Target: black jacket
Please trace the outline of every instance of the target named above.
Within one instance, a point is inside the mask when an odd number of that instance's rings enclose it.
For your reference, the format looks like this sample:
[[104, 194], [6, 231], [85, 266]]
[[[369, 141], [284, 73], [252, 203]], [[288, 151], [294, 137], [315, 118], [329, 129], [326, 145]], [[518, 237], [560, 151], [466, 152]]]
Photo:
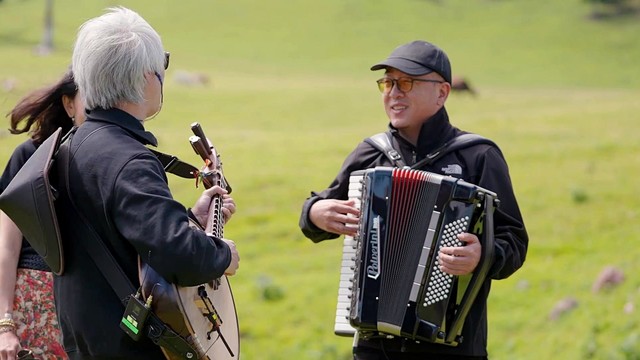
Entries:
[[[145, 145], [157, 146], [155, 137], [144, 129], [143, 124], [130, 115], [117, 109], [107, 110], [98, 109], [90, 112], [86, 121], [74, 135], [70, 147], [71, 159], [69, 169], [70, 193], [79, 210], [98, 233], [133, 284], [138, 287], [138, 255], [168, 281], [183, 286], [194, 286], [220, 277], [231, 262], [231, 254], [227, 245], [220, 239], [208, 237], [205, 232], [189, 227], [188, 210], [172, 198], [163, 166]], [[63, 202], [59, 209], [66, 261], [64, 275], [55, 278], [54, 285], [57, 310], [62, 329], [64, 346], [71, 359], [165, 359], [159, 349], [146, 338], [136, 343], [118, 327], [124, 311], [124, 306], [80, 243], [88, 237], [84, 234], [76, 237], [69, 229], [79, 220], [69, 217], [68, 204]]]
[[[495, 192], [500, 200], [500, 207], [494, 212], [495, 230], [495, 258], [490, 271], [489, 278], [484, 284], [478, 295], [466, 320], [462, 334], [465, 340], [457, 347], [425, 343], [417, 344], [410, 342], [405, 343], [408, 352], [427, 353], [442, 353], [475, 356], [486, 356], [487, 331], [486, 301], [491, 285], [491, 279], [501, 279], [509, 276], [522, 266], [525, 260], [528, 244], [528, 237], [524, 224], [513, 190], [506, 162], [500, 150], [488, 144], [481, 144], [449, 153], [422, 170], [455, 176], [471, 183]], [[314, 225], [309, 219], [309, 209], [317, 201], [323, 199], [348, 199], [349, 176], [352, 171], [380, 166], [393, 166], [385, 155], [368, 143], [363, 141], [348, 155], [337, 176], [328, 188], [319, 193], [313, 192], [304, 204], [299, 223], [303, 233], [314, 242], [337, 238], [337, 234], [325, 232]], [[450, 124], [446, 111], [443, 107], [439, 112], [425, 122], [421, 129], [417, 145], [414, 146], [402, 138], [393, 127], [389, 126], [393, 135], [393, 144], [395, 149], [400, 151], [406, 163], [410, 166], [455, 137], [464, 133]], [[400, 349], [402, 340], [384, 340], [384, 350], [393, 352]], [[379, 341], [360, 341], [358, 346], [380, 347]]]

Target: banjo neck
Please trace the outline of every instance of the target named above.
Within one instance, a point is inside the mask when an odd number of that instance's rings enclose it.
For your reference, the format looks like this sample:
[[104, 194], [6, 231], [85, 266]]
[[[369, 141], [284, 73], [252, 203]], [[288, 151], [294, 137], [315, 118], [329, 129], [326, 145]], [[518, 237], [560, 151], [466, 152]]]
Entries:
[[[210, 206], [209, 211], [209, 217], [207, 220], [205, 227], [205, 232], [214, 236], [218, 238], [223, 238], [224, 216], [222, 211], [222, 207], [223, 199], [221, 195], [217, 194], [212, 197]], [[224, 188], [222, 181], [222, 177], [221, 173], [213, 176], [216, 178], [213, 182], [213, 185], [217, 185]]]
[[[205, 167], [199, 175], [204, 185], [207, 189], [216, 185], [228, 190], [230, 190], [226, 182], [222, 173], [222, 165], [220, 157], [215, 148], [206, 137], [199, 123], [196, 122], [190, 125], [194, 135], [189, 138], [191, 145], [196, 153], [202, 158], [205, 163]], [[209, 215], [205, 227], [205, 232], [219, 238], [223, 238], [224, 216], [222, 211], [223, 199], [222, 195], [217, 194], [212, 197], [209, 211]]]

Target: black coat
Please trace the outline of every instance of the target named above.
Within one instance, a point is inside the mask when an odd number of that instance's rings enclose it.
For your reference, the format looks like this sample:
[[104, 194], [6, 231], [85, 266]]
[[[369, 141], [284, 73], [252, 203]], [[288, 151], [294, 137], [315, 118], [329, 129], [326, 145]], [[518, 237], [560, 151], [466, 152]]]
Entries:
[[[75, 133], [70, 148], [71, 157], [69, 175], [71, 196], [81, 212], [105, 242], [109, 250], [134, 285], [139, 286], [137, 261], [138, 255], [168, 281], [183, 286], [192, 286], [207, 282], [221, 276], [230, 263], [232, 256], [227, 245], [220, 239], [208, 237], [204, 232], [190, 227], [187, 209], [172, 198], [163, 167], [156, 157], [144, 145], [156, 145], [156, 138], [145, 130], [141, 122], [123, 111], [98, 109], [90, 112], [86, 121]], [[118, 327], [124, 311], [124, 306], [87, 253], [81, 242], [87, 238], [86, 234], [75, 237], [68, 229], [80, 220], [65, 216], [65, 203], [60, 209], [65, 251], [65, 273], [54, 281], [56, 304], [63, 334], [64, 347], [72, 359], [164, 359], [160, 349], [147, 339], [135, 343]]]
[[[422, 170], [454, 176], [497, 193], [500, 203], [494, 214], [495, 228], [495, 257], [488, 277], [479, 293], [465, 322], [462, 333], [464, 340], [458, 347], [424, 343], [418, 344], [406, 342], [407, 352], [424, 353], [441, 353], [474, 356], [486, 356], [487, 329], [486, 303], [492, 279], [506, 278], [520, 268], [525, 260], [528, 244], [528, 237], [524, 224], [513, 190], [506, 162], [499, 148], [486, 144], [480, 144], [449, 153]], [[304, 204], [299, 223], [303, 233], [314, 242], [338, 238], [337, 234], [325, 232], [314, 225], [309, 219], [309, 209], [317, 201], [323, 199], [348, 199], [349, 176], [352, 171], [382, 166], [393, 166], [389, 159], [381, 152], [368, 143], [363, 141], [348, 155], [339, 172], [328, 188], [319, 193], [313, 192]], [[393, 137], [394, 148], [400, 151], [409, 167], [463, 132], [450, 124], [446, 111], [443, 107], [439, 112], [425, 122], [421, 130], [416, 147], [404, 140], [390, 124]], [[384, 340], [384, 350], [393, 352], [402, 346], [400, 339]], [[380, 348], [380, 341], [360, 341], [358, 346]]]

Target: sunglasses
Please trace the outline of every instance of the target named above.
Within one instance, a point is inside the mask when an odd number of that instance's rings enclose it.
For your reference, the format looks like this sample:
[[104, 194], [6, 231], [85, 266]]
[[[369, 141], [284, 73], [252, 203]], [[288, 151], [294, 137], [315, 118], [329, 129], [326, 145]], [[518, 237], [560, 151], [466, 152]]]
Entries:
[[414, 82], [425, 82], [440, 83], [444, 83], [444, 81], [428, 79], [419, 79], [404, 77], [397, 79], [387, 78], [383, 78], [376, 81], [378, 85], [380, 92], [384, 93], [388, 93], [392, 90], [394, 86], [397, 86], [400, 91], [407, 93], [411, 91], [413, 87]]
[[164, 65], [164, 69], [167, 70], [169, 66], [170, 60], [170, 52], [165, 52], [164, 55], [165, 53]]

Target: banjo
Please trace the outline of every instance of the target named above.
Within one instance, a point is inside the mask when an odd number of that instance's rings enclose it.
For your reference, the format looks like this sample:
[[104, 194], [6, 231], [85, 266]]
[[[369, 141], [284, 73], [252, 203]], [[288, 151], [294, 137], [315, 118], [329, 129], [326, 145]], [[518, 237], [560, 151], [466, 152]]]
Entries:
[[[197, 359], [216, 360], [239, 359], [239, 327], [233, 295], [227, 277], [223, 276], [208, 283], [192, 287], [182, 287], [168, 282], [138, 257], [140, 283], [144, 300], [153, 295], [152, 309], [162, 321], [188, 342], [197, 351]], [[231, 190], [222, 172], [220, 156], [204, 134], [200, 124], [196, 122], [190, 125], [194, 135], [188, 138], [195, 152], [205, 161], [205, 168], [197, 174], [196, 179], [201, 181], [207, 189], [215, 185]], [[191, 219], [189, 226], [203, 230], [208, 234], [219, 238], [223, 237], [224, 218], [222, 210], [222, 196], [216, 194], [212, 199], [209, 211], [209, 218], [204, 228]], [[162, 348], [163, 353], [168, 360], [177, 360], [182, 358]]]

